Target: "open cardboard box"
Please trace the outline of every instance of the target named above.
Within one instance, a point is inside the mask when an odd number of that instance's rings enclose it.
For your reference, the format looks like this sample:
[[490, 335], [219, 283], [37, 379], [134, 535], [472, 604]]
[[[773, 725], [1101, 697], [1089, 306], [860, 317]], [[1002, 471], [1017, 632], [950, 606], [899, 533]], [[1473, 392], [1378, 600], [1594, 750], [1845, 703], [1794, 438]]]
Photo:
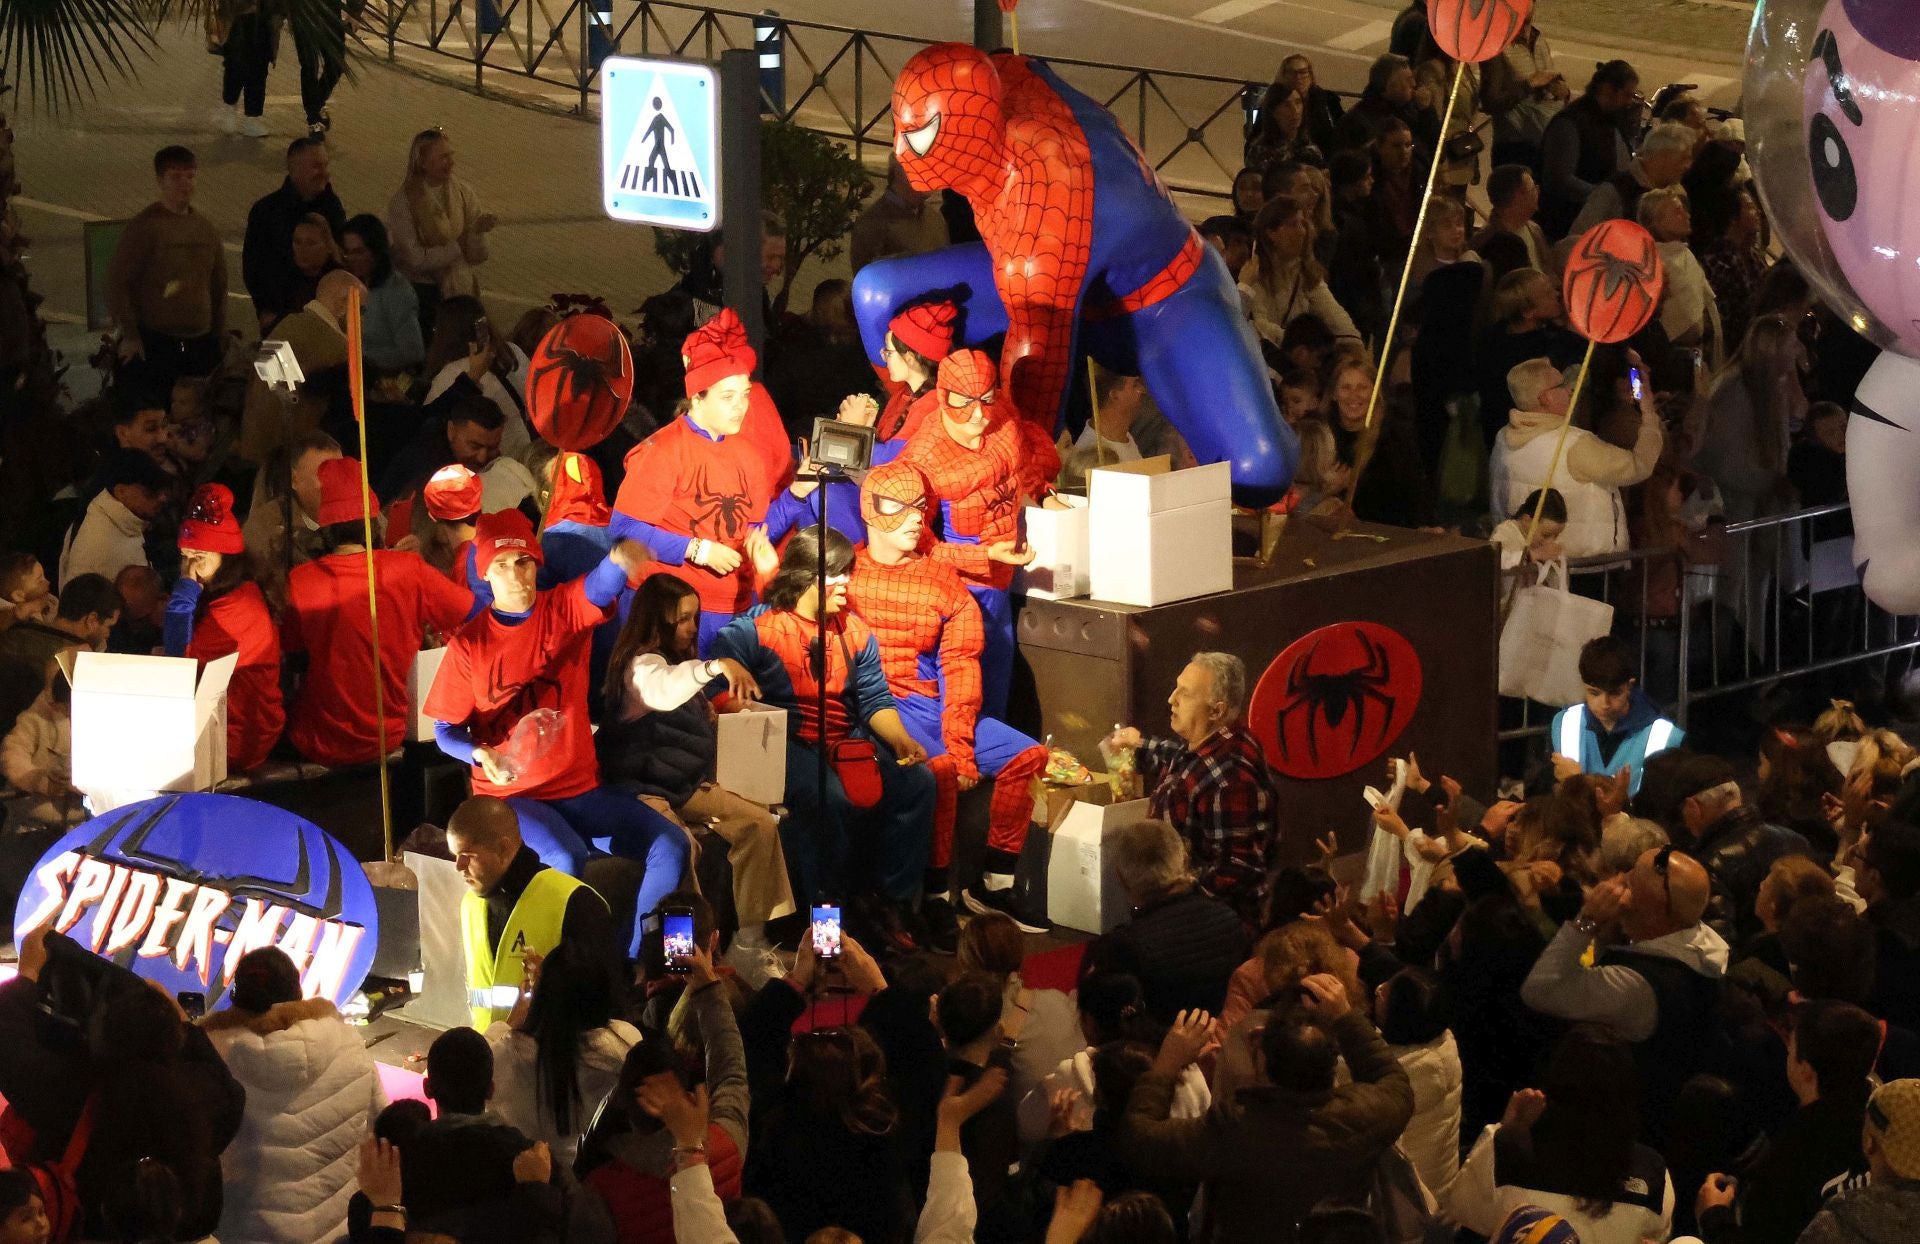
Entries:
[[1021, 570], [1021, 592], [1034, 599], [1067, 599], [1086, 596], [1090, 589], [1089, 534], [1089, 504], [1086, 498], [1057, 494], [1067, 508], [1062, 510], [1029, 505], [1023, 514], [1027, 541], [1036, 554], [1033, 561]]
[[724, 790], [757, 803], [772, 805], [785, 803], [788, 717], [787, 710], [747, 701], [743, 710], [718, 714], [716, 724], [716, 781]]
[[1139, 461], [1097, 468], [1089, 474], [1089, 590], [1094, 599], [1136, 606], [1153, 606], [1232, 590], [1231, 472], [1225, 462], [1174, 471], [1166, 454]]
[[227, 689], [239, 658], [235, 653], [207, 663], [203, 670], [195, 659], [69, 650], [56, 658], [71, 687], [72, 783], [81, 791], [206, 792], [227, 777]]
[[444, 647], [421, 649], [409, 671], [408, 688], [410, 708], [409, 741], [429, 742], [435, 739], [435, 722], [424, 710], [424, 704], [448, 650]]
[[1104, 779], [1086, 786], [1048, 786], [1045, 791], [1047, 822], [1051, 836], [1047, 876], [1048, 919], [1055, 925], [1095, 934], [1103, 933], [1128, 919], [1129, 901], [1115, 875], [1108, 840], [1119, 829], [1148, 818], [1148, 799], [1115, 800], [1111, 785]]

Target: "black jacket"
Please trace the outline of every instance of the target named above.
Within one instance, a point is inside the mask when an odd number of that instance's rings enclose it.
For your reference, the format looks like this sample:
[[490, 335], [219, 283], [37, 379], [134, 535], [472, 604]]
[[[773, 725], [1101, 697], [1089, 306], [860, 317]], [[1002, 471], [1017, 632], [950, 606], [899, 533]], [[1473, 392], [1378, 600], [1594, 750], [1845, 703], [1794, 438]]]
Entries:
[[1711, 894], [1704, 921], [1736, 948], [1764, 931], [1754, 911], [1758, 889], [1775, 861], [1792, 855], [1814, 856], [1812, 848], [1804, 838], [1789, 830], [1764, 822], [1757, 808], [1743, 805], [1726, 813], [1701, 834], [1691, 853], [1710, 874]]
[[258, 313], [274, 318], [300, 309], [308, 299], [299, 295], [302, 279], [292, 263], [291, 244], [294, 226], [308, 214], [319, 214], [328, 221], [336, 240], [345, 227], [345, 208], [330, 185], [312, 200], [300, 200], [288, 177], [280, 188], [256, 201], [249, 211], [243, 243], [242, 279]]
[[1701, 1222], [1701, 1233], [1709, 1244], [1793, 1244], [1848, 1174], [1866, 1169], [1861, 1146], [1865, 1098], [1851, 1102], [1819, 1100], [1802, 1107], [1768, 1143], [1752, 1167], [1741, 1176], [1737, 1206], [1710, 1210]]
[[1191, 889], [1135, 909], [1132, 919], [1099, 938], [1090, 950], [1095, 970], [1126, 972], [1140, 980], [1150, 1013], [1163, 1024], [1171, 1024], [1182, 1010], [1201, 1008], [1218, 1015], [1233, 971], [1248, 958], [1249, 948], [1244, 927], [1237, 913], [1224, 902]]
[[1873, 905], [1866, 914], [1876, 934], [1876, 976], [1867, 1008], [1889, 1022], [1911, 1030], [1920, 1031], [1920, 895], [1901, 900], [1884, 900]]
[[643, 795], [659, 796], [678, 809], [714, 774], [717, 751], [716, 727], [707, 697], [701, 693], [677, 709], [649, 712], [630, 722], [605, 724], [594, 736], [603, 783], [623, 785]]

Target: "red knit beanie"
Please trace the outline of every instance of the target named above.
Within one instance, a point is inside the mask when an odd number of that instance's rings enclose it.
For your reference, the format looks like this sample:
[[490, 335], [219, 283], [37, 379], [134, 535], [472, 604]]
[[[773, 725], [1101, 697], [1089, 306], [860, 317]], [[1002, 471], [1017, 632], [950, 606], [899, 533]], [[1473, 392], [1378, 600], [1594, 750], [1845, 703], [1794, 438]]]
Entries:
[[505, 509], [482, 516], [477, 526], [474, 542], [476, 550], [475, 568], [483, 577], [499, 554], [511, 552], [525, 553], [537, 563], [544, 564], [544, 552], [527, 515], [518, 509]]
[[481, 511], [483, 487], [480, 477], [464, 465], [453, 463], [435, 472], [422, 489], [423, 500], [430, 517], [440, 521], [458, 521], [472, 518]]
[[351, 458], [341, 457], [323, 461], [318, 468], [321, 499], [316, 521], [321, 527], [350, 522], [360, 522], [366, 512], [379, 513], [379, 501], [368, 488], [365, 493], [365, 504], [367, 508], [363, 510], [363, 486], [360, 461]]
[[944, 301], [916, 304], [900, 312], [889, 322], [889, 331], [900, 344], [937, 365], [953, 350], [958, 311], [954, 304]]
[[179, 532], [178, 545], [181, 549], [213, 552], [225, 555], [236, 555], [245, 551], [241, 528], [233, 512], [234, 499], [230, 489], [221, 484], [209, 483], [202, 486], [193, 494]]
[[686, 338], [681, 352], [685, 369], [685, 391], [689, 398], [703, 392], [721, 379], [738, 375], [750, 375], [757, 364], [757, 357], [736, 314], [729, 308], [723, 308], [718, 314]]

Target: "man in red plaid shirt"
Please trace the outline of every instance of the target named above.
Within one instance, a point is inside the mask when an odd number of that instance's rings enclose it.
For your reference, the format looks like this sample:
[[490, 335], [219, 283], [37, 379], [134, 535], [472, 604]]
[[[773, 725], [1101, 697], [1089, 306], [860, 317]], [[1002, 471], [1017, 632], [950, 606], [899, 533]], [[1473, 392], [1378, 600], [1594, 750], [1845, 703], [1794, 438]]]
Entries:
[[1278, 839], [1278, 789], [1257, 741], [1243, 719], [1247, 685], [1245, 667], [1237, 657], [1220, 652], [1200, 652], [1184, 668], [1168, 701], [1174, 739], [1146, 739], [1132, 726], [1118, 730], [1107, 740], [1109, 750], [1135, 748], [1135, 763], [1151, 801], [1151, 816], [1169, 821], [1185, 839], [1200, 889], [1231, 904], [1251, 928], [1257, 928], [1269, 883], [1271, 858]]

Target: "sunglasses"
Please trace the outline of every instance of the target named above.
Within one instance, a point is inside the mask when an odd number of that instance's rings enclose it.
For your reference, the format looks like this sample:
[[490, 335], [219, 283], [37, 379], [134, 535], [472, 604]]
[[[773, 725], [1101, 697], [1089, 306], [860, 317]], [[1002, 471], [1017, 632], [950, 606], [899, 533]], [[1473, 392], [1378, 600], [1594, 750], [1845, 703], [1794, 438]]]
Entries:
[[1674, 912], [1670, 870], [1670, 862], [1675, 849], [1670, 845], [1658, 850], [1653, 861], [1653, 867], [1656, 874], [1661, 880], [1666, 892], [1667, 913], [1670, 922], [1677, 922]]

